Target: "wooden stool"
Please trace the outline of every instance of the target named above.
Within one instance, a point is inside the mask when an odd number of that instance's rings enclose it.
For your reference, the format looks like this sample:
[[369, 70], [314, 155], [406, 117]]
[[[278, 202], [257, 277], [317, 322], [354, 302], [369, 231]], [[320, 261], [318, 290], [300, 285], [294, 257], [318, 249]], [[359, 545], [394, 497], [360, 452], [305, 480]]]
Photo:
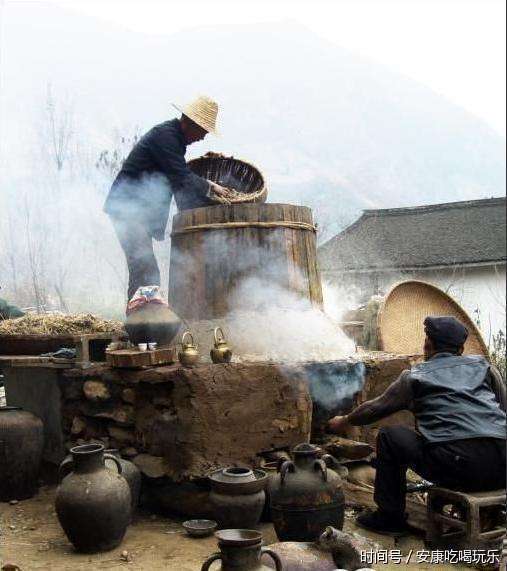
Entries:
[[[481, 531], [481, 519], [483, 508], [498, 508], [499, 513], [505, 508], [506, 498], [506, 490], [499, 490], [487, 492], [466, 493], [439, 487], [433, 487], [428, 490], [427, 511], [428, 527], [426, 537], [427, 544], [431, 547], [435, 547], [452, 542], [463, 543], [472, 548], [477, 548], [501, 539], [506, 532], [504, 520], [491, 530]], [[447, 505], [452, 505], [461, 511], [463, 519], [458, 519], [442, 513], [442, 509]]]

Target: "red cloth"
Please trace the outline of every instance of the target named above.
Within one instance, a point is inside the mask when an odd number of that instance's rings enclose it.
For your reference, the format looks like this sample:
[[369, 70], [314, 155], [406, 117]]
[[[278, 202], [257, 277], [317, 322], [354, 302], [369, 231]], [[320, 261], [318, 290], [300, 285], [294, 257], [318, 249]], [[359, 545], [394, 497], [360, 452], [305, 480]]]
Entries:
[[128, 302], [126, 312], [127, 316], [139, 310], [140, 308], [149, 303], [155, 303], [167, 306], [168, 304], [161, 299], [153, 298], [149, 299], [145, 296], [142, 296]]

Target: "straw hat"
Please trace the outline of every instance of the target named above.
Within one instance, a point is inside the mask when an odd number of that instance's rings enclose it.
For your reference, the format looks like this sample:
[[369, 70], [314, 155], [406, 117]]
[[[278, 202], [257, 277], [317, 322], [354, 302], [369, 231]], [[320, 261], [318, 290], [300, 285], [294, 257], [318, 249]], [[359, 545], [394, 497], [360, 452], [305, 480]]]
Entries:
[[176, 109], [196, 123], [205, 130], [216, 135], [218, 134], [216, 127], [216, 121], [218, 113], [218, 104], [211, 99], [205, 96], [200, 96], [192, 102], [182, 107], [175, 104], [172, 104]]

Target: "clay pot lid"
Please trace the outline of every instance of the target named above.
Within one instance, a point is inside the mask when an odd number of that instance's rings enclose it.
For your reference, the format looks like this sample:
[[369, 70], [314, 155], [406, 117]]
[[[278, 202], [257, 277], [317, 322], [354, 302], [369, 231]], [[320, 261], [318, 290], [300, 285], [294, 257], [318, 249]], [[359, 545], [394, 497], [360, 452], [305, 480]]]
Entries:
[[215, 533], [215, 537], [218, 539], [220, 544], [232, 546], [250, 546], [258, 544], [262, 542], [262, 533], [256, 530], [234, 529], [219, 530]]
[[236, 495], [257, 493], [263, 490], [267, 483], [268, 477], [267, 473], [262, 470], [251, 470], [247, 468], [229, 468], [227, 469], [221, 469], [211, 474], [210, 478], [212, 490], [229, 495]]
[[254, 474], [253, 470], [247, 468], [233, 467], [228, 467], [230, 468], [221, 469], [215, 472], [211, 475], [211, 479], [216, 481], [232, 483], [251, 482], [255, 481], [257, 479], [255, 474]]

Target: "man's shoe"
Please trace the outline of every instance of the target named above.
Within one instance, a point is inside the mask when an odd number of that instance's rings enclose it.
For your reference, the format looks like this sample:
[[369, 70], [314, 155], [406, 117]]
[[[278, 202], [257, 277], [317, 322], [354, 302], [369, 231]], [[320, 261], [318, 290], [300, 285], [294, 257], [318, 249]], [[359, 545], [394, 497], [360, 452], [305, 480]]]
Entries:
[[401, 536], [408, 533], [408, 527], [405, 518], [400, 516], [395, 516], [379, 510], [372, 511], [368, 510], [358, 515], [355, 522], [361, 527], [379, 534], [397, 536]]

